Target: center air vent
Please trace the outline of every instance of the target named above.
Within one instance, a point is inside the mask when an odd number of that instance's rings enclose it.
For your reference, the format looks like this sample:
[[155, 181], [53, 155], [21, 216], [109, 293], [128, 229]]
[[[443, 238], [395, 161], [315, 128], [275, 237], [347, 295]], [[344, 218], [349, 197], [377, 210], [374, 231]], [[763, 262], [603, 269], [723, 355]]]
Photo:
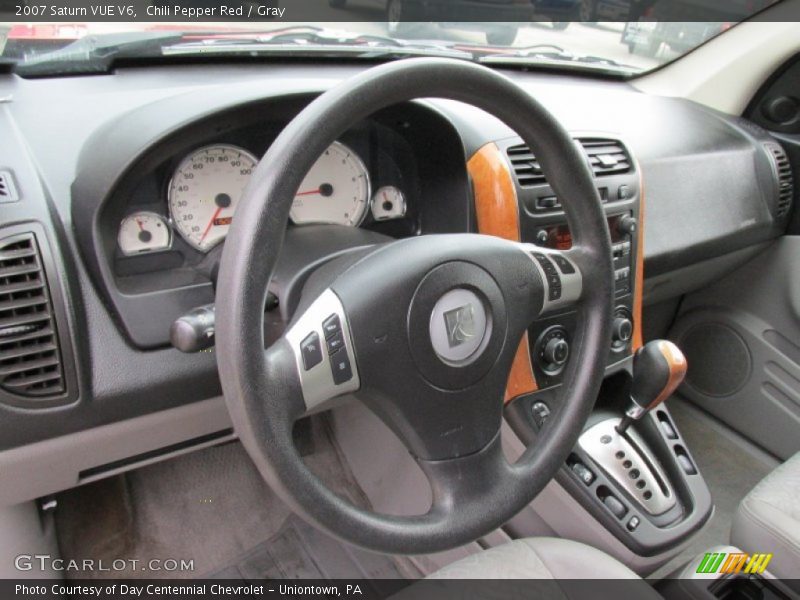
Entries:
[[9, 172], [0, 170], [0, 203], [16, 202], [19, 198], [16, 191], [13, 180]]
[[526, 145], [518, 145], [507, 148], [507, 153], [518, 182], [521, 187], [527, 187], [544, 183], [546, 180], [538, 162], [530, 150]]
[[63, 394], [65, 390], [63, 370], [52, 304], [49, 294], [41, 256], [35, 237], [31, 232], [0, 239], [0, 389], [16, 396], [31, 398], [45, 398]]
[[773, 163], [778, 180], [778, 192], [777, 217], [783, 217], [788, 213], [792, 203], [794, 190], [793, 185], [793, 176], [790, 163], [786, 154], [782, 147], [777, 144], [769, 143], [764, 145], [772, 156]]
[[617, 140], [598, 138], [579, 138], [579, 142], [583, 148], [589, 160], [590, 165], [595, 175], [598, 176], [629, 173], [632, 169], [630, 157], [621, 142]]
[[[620, 141], [606, 138], [579, 138], [577, 141], [583, 149], [595, 176], [630, 173], [632, 169], [632, 163], [627, 151]], [[516, 145], [509, 147], [506, 151], [519, 185], [524, 188], [546, 183], [546, 179], [539, 163], [527, 145]]]

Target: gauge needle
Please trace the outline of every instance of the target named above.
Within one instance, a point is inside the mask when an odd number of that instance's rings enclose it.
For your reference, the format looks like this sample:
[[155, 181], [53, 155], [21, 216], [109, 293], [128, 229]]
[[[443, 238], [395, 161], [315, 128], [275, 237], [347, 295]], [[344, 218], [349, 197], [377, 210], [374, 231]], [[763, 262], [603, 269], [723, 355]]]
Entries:
[[202, 243], [212, 227], [223, 207], [217, 207], [209, 222], [206, 227], [200, 239], [200, 243]]
[[140, 219], [136, 219], [136, 223], [137, 223], [141, 231], [144, 231], [144, 227]]
[[321, 190], [318, 188], [316, 189], [297, 193], [296, 196], [304, 196], [309, 195], [320, 194]]

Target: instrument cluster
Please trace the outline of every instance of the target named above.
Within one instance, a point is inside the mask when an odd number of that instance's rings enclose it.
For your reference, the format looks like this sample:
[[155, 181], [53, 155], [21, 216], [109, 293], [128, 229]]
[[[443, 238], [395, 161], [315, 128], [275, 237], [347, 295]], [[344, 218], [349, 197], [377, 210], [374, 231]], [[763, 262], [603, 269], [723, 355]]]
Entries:
[[[242, 195], [259, 160], [251, 151], [234, 144], [216, 143], [198, 147], [179, 159], [166, 186], [163, 213], [150, 209], [129, 211], [119, 224], [117, 243], [122, 257], [129, 257], [171, 250], [176, 234], [197, 252], [206, 253], [225, 239]], [[405, 218], [407, 209], [405, 192], [394, 182], [384, 182], [373, 194], [370, 172], [361, 156], [344, 142], [336, 141], [317, 160], [305, 177], [295, 196], [290, 215], [291, 222], [297, 226], [323, 223], [359, 227], [369, 215], [374, 222]]]

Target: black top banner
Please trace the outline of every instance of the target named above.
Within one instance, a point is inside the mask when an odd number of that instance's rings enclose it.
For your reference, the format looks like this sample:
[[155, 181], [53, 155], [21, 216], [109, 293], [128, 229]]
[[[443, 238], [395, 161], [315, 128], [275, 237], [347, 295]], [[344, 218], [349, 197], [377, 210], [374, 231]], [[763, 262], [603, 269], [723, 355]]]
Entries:
[[[664, 22], [718, 22], [733, 23], [752, 18], [759, 18], [760, 13], [781, 0], [222, 0], [0, 0], [0, 22], [245, 22], [362, 22], [367, 21], [488, 22], [585, 21], [627, 22], [645, 20]], [[780, 15], [780, 20], [794, 20], [792, 16]], [[776, 20], [776, 15], [769, 15], [765, 20]]]

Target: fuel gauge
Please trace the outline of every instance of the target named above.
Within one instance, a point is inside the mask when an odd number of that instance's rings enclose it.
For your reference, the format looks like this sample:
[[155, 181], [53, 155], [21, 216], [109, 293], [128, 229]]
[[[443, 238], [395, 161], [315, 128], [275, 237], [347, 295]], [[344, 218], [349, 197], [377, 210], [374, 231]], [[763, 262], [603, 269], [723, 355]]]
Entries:
[[142, 211], [126, 216], [121, 223], [118, 235], [118, 244], [123, 253], [128, 256], [165, 250], [171, 246], [171, 231], [166, 221], [162, 216], [155, 213]]
[[372, 213], [375, 220], [381, 221], [404, 217], [406, 213], [406, 200], [404, 195], [401, 190], [394, 186], [383, 186], [377, 190], [373, 196], [372, 203]]

